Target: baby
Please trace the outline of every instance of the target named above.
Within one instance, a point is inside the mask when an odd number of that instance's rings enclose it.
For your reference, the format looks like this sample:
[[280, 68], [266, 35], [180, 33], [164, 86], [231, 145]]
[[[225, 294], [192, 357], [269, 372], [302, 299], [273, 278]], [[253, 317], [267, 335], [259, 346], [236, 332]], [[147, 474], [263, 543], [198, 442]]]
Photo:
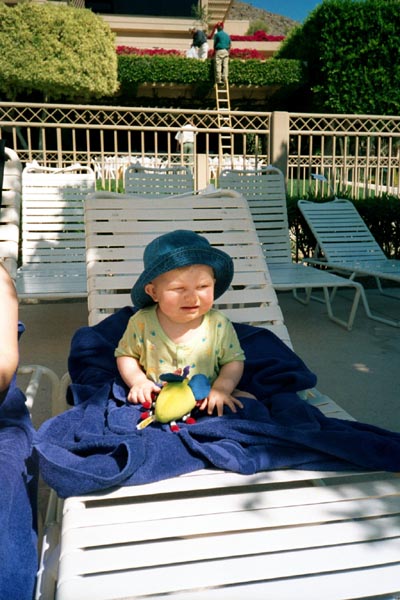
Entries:
[[211, 415], [216, 408], [217, 415], [221, 416], [226, 405], [234, 412], [243, 407], [236, 388], [242, 376], [245, 358], [233, 325], [225, 315], [213, 308], [213, 301], [226, 291], [233, 279], [233, 262], [225, 252], [211, 246], [206, 238], [191, 231], [177, 230], [158, 237], [144, 249], [144, 270], [133, 287], [131, 293], [133, 304], [140, 310], [132, 316], [115, 352], [118, 369], [123, 380], [129, 388], [128, 401], [134, 403], [151, 403], [153, 394], [159, 392], [160, 375], [190, 367], [190, 376], [200, 372], [208, 377], [211, 385], [211, 391], [200, 407]]

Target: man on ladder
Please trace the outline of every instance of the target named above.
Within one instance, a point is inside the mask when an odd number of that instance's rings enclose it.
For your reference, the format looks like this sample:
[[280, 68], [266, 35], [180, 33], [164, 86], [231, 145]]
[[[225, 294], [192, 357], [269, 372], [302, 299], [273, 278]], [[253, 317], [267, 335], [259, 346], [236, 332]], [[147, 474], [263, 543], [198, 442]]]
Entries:
[[217, 31], [214, 36], [213, 40], [215, 55], [215, 77], [217, 85], [225, 85], [228, 79], [229, 59], [229, 52], [231, 45], [231, 40], [229, 35], [223, 30], [224, 24], [220, 21], [216, 26]]

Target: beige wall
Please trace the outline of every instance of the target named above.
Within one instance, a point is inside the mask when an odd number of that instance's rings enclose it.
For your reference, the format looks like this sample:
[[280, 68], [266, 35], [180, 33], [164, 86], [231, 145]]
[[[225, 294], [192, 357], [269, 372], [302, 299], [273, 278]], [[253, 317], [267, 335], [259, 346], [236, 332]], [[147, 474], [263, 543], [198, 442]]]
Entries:
[[[102, 15], [103, 19], [107, 22], [116, 34], [116, 46], [124, 45], [142, 49], [147, 49], [164, 48], [162, 49], [184, 51], [188, 50], [191, 44], [191, 36], [188, 30], [194, 26], [202, 27], [200, 23], [191, 18], [163, 18], [116, 15]], [[233, 41], [232, 48], [244, 49], [253, 48], [263, 52], [267, 58], [272, 56], [280, 46], [280, 42], [239, 42]], [[226, 20], [224, 29], [231, 35], [245, 35], [249, 26], [250, 20]], [[9, 3], [17, 3], [21, 0], [9, 0]], [[47, 0], [33, 0], [37, 2], [44, 2]], [[210, 48], [212, 48], [212, 40], [210, 40]]]
[[121, 15], [103, 15], [104, 19], [116, 34], [116, 45], [126, 45], [143, 49], [154, 48], [174, 49], [183, 51], [188, 49], [191, 44], [191, 36], [189, 29], [198, 24], [192, 19], [177, 19], [146, 17], [129, 17]]
[[249, 20], [226, 20], [224, 27], [225, 31], [231, 35], [245, 35], [248, 29], [250, 22]]
[[[141, 17], [129, 17], [121, 15], [104, 15], [104, 19], [116, 34], [116, 46], [123, 45], [144, 49], [164, 48], [169, 50], [173, 49], [185, 51], [191, 46], [191, 37], [189, 29], [194, 26], [201, 26], [192, 19], [176, 19]], [[246, 49], [251, 48], [264, 52], [266, 57], [272, 56], [279, 48], [281, 42], [259, 42], [253, 43], [246, 41], [232, 41], [232, 48]], [[248, 28], [249, 21], [232, 21], [225, 22], [225, 30], [232, 35], [244, 35]], [[210, 48], [212, 48], [212, 40], [210, 40]]]

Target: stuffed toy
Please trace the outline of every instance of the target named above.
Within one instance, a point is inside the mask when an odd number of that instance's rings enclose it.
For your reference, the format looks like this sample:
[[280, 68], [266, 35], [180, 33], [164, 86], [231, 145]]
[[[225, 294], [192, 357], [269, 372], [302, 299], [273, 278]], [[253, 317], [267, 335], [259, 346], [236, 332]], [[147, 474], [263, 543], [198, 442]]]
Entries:
[[183, 370], [179, 369], [173, 373], [167, 373], [160, 376], [162, 382], [160, 391], [151, 405], [146, 403], [142, 406], [147, 410], [141, 414], [142, 421], [137, 425], [137, 429], [143, 429], [155, 421], [162, 423], [169, 423], [172, 431], [179, 431], [179, 427], [175, 421], [182, 420], [188, 424], [192, 424], [196, 422], [195, 418], [190, 414], [193, 409], [200, 404], [209, 394], [211, 387], [208, 378], [202, 374], [197, 374], [189, 379], [188, 374], [191, 367], [187, 366]]

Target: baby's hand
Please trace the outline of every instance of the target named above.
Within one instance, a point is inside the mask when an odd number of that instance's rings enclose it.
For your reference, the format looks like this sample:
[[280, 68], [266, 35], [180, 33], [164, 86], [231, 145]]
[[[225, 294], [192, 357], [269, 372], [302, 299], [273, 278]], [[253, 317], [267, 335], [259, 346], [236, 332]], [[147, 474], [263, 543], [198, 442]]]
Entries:
[[149, 403], [150, 406], [153, 401], [153, 394], [158, 394], [160, 391], [160, 387], [158, 386], [152, 381], [148, 379], [144, 380], [134, 384], [130, 389], [128, 394], [127, 399], [130, 403], [137, 404], [139, 403], [144, 404]]
[[224, 405], [228, 406], [232, 412], [237, 413], [237, 407], [243, 408], [242, 402], [233, 396], [227, 393], [222, 390], [214, 389], [212, 388], [208, 397], [205, 401], [201, 404], [200, 409], [204, 410], [207, 406], [207, 412], [210, 416], [216, 407], [217, 411], [217, 416], [223, 416]]

